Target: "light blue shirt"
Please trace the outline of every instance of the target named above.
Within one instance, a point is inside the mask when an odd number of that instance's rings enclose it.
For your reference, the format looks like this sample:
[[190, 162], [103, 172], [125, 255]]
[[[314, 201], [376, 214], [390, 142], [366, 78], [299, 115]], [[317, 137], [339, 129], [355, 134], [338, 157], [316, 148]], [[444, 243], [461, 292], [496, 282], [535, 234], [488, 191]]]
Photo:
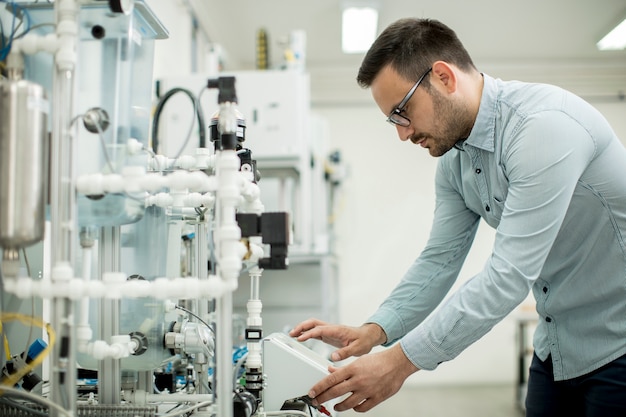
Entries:
[[[533, 291], [540, 319], [534, 338], [535, 353], [544, 361], [551, 354], [555, 380], [570, 379], [590, 372], [626, 353], [626, 151], [603, 116], [585, 101], [555, 86], [496, 80], [484, 74], [484, 87], [478, 115], [470, 135], [458, 149], [454, 148], [440, 158], [436, 174], [436, 205], [431, 233], [426, 247], [391, 294], [368, 321], [379, 324], [387, 334], [389, 344], [399, 340], [408, 359], [420, 369], [433, 370], [439, 363], [451, 360], [505, 317]], [[473, 240], [480, 218], [497, 230], [493, 250], [483, 269], [453, 294], [432, 314], [457, 278]]]

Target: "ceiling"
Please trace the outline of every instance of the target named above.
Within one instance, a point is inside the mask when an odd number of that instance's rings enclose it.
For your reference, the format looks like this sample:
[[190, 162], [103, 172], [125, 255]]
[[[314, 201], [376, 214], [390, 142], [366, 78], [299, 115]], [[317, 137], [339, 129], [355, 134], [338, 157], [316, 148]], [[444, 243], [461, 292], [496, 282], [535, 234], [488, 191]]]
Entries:
[[[379, 6], [379, 32], [395, 20], [405, 17], [424, 17], [441, 20], [456, 31], [480, 70], [502, 78], [523, 77], [529, 81], [559, 82], [573, 85], [574, 89], [587, 87], [590, 92], [611, 94], [626, 89], [626, 51], [599, 52], [595, 43], [610, 29], [626, 16], [626, 2], [622, 0], [445, 0], [422, 2], [411, 0], [364, 0], [377, 2]], [[225, 68], [229, 70], [251, 69], [255, 67], [255, 41], [258, 30], [264, 27], [269, 37], [271, 66], [279, 66], [282, 62], [282, 49], [281, 43], [293, 30], [305, 30], [307, 39], [306, 52], [306, 68], [312, 75], [312, 83], [323, 85], [331, 92], [337, 84], [337, 80], [350, 79], [352, 84], [364, 54], [346, 55], [341, 52], [341, 0], [189, 0], [200, 24], [212, 42], [221, 44], [226, 52]]]

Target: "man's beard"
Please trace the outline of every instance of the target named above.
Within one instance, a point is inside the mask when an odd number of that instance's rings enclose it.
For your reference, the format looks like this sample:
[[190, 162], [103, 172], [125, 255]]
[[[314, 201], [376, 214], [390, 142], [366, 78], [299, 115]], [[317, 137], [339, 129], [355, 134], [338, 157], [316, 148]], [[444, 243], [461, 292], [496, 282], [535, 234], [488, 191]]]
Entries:
[[432, 133], [420, 132], [413, 135], [410, 139], [413, 143], [418, 143], [422, 138], [427, 138], [429, 152], [432, 156], [437, 157], [441, 156], [451, 149], [461, 139], [465, 139], [470, 134], [474, 121], [473, 117], [468, 107], [457, 101], [453, 101], [445, 98], [436, 89], [431, 88], [429, 93], [432, 98], [433, 106], [435, 117], [433, 131]]

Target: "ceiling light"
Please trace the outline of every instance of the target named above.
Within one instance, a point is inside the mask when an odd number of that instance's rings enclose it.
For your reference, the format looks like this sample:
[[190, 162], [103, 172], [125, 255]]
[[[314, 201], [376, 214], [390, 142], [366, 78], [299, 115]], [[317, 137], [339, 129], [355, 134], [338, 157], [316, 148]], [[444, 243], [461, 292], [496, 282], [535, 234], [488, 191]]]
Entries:
[[607, 50], [622, 50], [626, 48], [626, 19], [625, 19], [606, 35], [597, 43], [597, 48], [602, 51]]
[[343, 9], [342, 20], [342, 49], [344, 53], [361, 53], [367, 51], [374, 41], [376, 37], [377, 30], [378, 12], [374, 7], [347, 7]]

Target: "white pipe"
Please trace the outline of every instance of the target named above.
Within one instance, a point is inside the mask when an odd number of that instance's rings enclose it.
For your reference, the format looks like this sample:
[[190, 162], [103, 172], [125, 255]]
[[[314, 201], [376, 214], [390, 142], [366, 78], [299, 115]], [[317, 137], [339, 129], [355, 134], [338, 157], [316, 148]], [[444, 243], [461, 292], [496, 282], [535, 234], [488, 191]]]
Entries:
[[[216, 193], [216, 222], [217, 226], [215, 242], [218, 275], [229, 285], [237, 287], [237, 281], [242, 268], [242, 259], [247, 250], [241, 242], [241, 231], [236, 221], [236, 207], [241, 196], [238, 182], [240, 161], [234, 150], [223, 150], [217, 154], [216, 174], [218, 181], [219, 187]], [[228, 293], [217, 301], [217, 355], [216, 364], [218, 370], [232, 369], [232, 294]], [[232, 387], [230, 372], [217, 372], [216, 389], [219, 415], [228, 416], [233, 415], [233, 407], [231, 395]], [[234, 117], [222, 117], [227, 113], [223, 104], [220, 111], [220, 121], [221, 132], [235, 132], [236, 130], [223, 129], [222, 123], [232, 123]]]
[[110, 344], [102, 340], [98, 340], [86, 343], [80, 339], [77, 348], [80, 353], [85, 353], [98, 360], [109, 359], [120, 359], [128, 357], [135, 352], [138, 347], [136, 341], [131, 340], [130, 335], [117, 335], [112, 337], [112, 343]]
[[176, 171], [169, 175], [165, 176], [153, 173], [146, 173], [142, 167], [125, 167], [120, 174], [106, 174], [98, 173], [81, 175], [77, 178], [76, 189], [78, 193], [86, 195], [97, 195], [107, 193], [121, 193], [154, 192], [164, 188], [179, 192], [187, 190], [200, 193], [213, 192], [218, 189], [218, 182], [216, 178], [208, 175], [201, 171]]
[[28, 32], [24, 37], [13, 40], [11, 47], [11, 53], [21, 53], [31, 55], [40, 52], [54, 53], [58, 48], [60, 44], [58, 37], [56, 33], [52, 33], [42, 36]]
[[264, 206], [261, 201], [260, 196], [260, 189], [258, 185], [247, 180], [242, 175], [241, 186], [241, 193], [244, 198], [243, 204], [240, 207], [240, 211], [246, 213], [252, 213], [261, 214], [264, 210]]
[[[103, 281], [91, 281], [87, 284], [83, 279], [74, 278], [63, 280], [56, 280], [53, 285], [52, 280], [34, 280], [29, 277], [22, 277], [15, 279], [5, 277], [4, 285], [7, 292], [14, 294], [20, 298], [38, 297], [43, 299], [64, 298], [72, 300], [78, 300], [84, 297], [99, 299], [116, 299], [150, 297], [162, 300], [173, 299], [219, 298], [236, 290], [236, 282], [222, 280], [216, 276], [211, 276], [207, 279], [200, 279], [196, 277], [158, 278], [152, 281], [140, 280], [127, 280], [124, 274], [109, 273], [104, 275]], [[117, 275], [123, 280], [110, 278]]]
[[216, 231], [217, 235], [216, 244], [219, 274], [224, 280], [236, 283], [242, 267], [242, 259], [247, 250], [241, 242], [241, 231], [236, 221], [236, 208], [240, 200], [240, 184], [239, 169], [240, 161], [235, 151], [231, 150], [226, 150], [219, 153], [217, 159], [217, 177], [219, 186], [216, 195], [217, 219], [218, 227]]
[[[262, 272], [262, 268], [254, 267], [249, 273], [251, 286], [250, 291], [250, 298], [247, 303], [247, 313], [248, 311], [247, 324], [248, 327], [262, 329], [262, 319], [261, 315], [262, 309], [262, 303], [260, 299], [260, 293], [259, 289], [260, 285], [260, 280]], [[249, 369], [260, 369], [262, 365], [261, 348], [260, 340], [252, 341], [247, 343], [248, 355], [246, 362], [246, 367]]]

